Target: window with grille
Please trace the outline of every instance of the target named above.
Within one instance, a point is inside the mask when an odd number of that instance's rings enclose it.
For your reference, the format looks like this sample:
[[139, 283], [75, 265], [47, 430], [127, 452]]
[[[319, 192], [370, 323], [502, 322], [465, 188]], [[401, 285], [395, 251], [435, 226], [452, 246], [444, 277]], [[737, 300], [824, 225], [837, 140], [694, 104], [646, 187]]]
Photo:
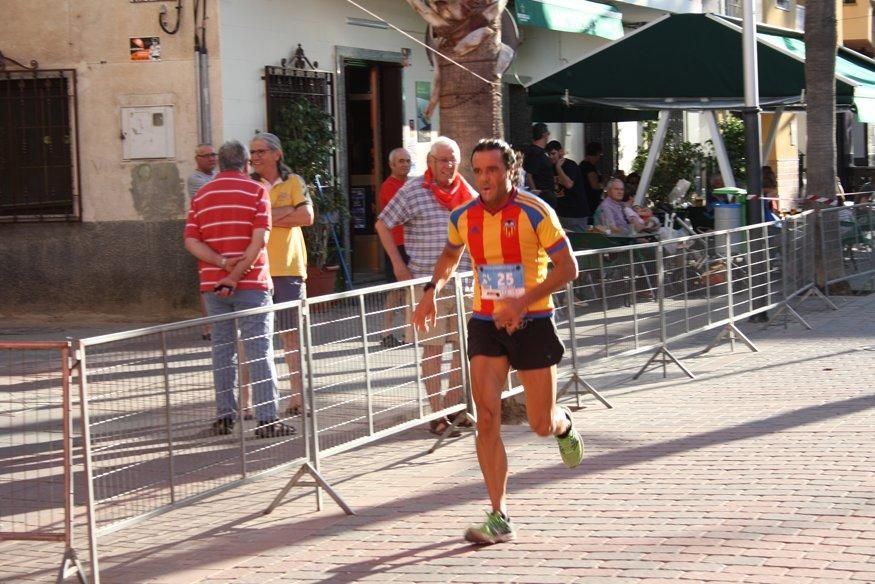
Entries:
[[742, 0], [727, 0], [724, 6], [725, 6], [726, 15], [732, 17], [740, 18], [743, 15]]
[[75, 105], [76, 87], [74, 70], [33, 70], [29, 71], [0, 71], [0, 221], [16, 221], [79, 220], [80, 206], [77, 184], [78, 168], [76, 148]]
[[321, 71], [314, 71], [282, 67], [266, 66], [264, 78], [266, 82], [267, 104], [267, 125], [269, 131], [273, 131], [275, 125], [279, 120], [281, 110], [291, 99], [306, 99], [316, 106], [333, 115], [332, 107], [333, 103], [333, 74]]

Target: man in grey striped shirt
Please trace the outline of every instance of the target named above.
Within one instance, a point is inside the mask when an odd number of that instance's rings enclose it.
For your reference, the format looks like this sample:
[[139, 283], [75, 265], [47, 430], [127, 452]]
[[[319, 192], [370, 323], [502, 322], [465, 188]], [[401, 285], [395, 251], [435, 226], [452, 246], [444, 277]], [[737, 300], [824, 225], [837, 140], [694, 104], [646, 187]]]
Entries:
[[[478, 195], [458, 172], [460, 151], [456, 141], [440, 136], [432, 145], [428, 155], [426, 174], [408, 180], [381, 212], [375, 226], [398, 281], [407, 280], [431, 275], [435, 264], [446, 244], [450, 211]], [[432, 410], [436, 412], [462, 402], [460, 339], [452, 288], [446, 288], [446, 292], [438, 302], [438, 313], [444, 315], [435, 328], [419, 338], [419, 343], [423, 345], [422, 374]], [[452, 365], [447, 392], [441, 400], [441, 365], [444, 346], [447, 342], [452, 345]], [[405, 248], [410, 260], [405, 264], [391, 234], [391, 228], [404, 225]], [[444, 417], [431, 422], [431, 431], [441, 435], [450, 423]], [[470, 271], [470, 261], [466, 253], [458, 267], [459, 271]], [[418, 302], [420, 294], [413, 300]]]

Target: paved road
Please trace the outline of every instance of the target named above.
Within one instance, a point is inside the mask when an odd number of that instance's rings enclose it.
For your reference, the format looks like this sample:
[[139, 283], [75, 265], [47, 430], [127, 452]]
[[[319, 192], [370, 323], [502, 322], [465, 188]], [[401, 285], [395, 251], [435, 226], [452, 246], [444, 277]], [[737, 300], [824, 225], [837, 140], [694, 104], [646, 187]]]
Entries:
[[[486, 548], [472, 548], [460, 540], [465, 525], [481, 518], [487, 504], [469, 434], [431, 455], [425, 453], [431, 443], [423, 430], [412, 430], [377, 444], [323, 460], [322, 471], [358, 515], [348, 518], [326, 497], [321, 513], [309, 489], [299, 488], [270, 516], [260, 514], [290, 474], [259, 480], [104, 537], [100, 544], [103, 583], [393, 582], [717, 582], [788, 583], [875, 582], [875, 295], [841, 299], [839, 312], [828, 311], [815, 300], [806, 301], [802, 313], [816, 329], [809, 331], [794, 323], [765, 327], [742, 326], [761, 350], [754, 354], [739, 345], [733, 354], [725, 343], [708, 355], [694, 355], [712, 339], [713, 333], [689, 340], [674, 351], [698, 377], [690, 381], [670, 365], [666, 380], [655, 370], [636, 383], [629, 380], [647, 356], [612, 362], [586, 371], [588, 380], [604, 390], [615, 409], [605, 409], [589, 397], [575, 414], [588, 448], [585, 462], [574, 471], [563, 468], [554, 441], [536, 438], [523, 426], [504, 427], [511, 468], [510, 509], [520, 532], [517, 542]], [[0, 544], [0, 582], [52, 582], [62, 551], [58, 544], [8, 542]]]

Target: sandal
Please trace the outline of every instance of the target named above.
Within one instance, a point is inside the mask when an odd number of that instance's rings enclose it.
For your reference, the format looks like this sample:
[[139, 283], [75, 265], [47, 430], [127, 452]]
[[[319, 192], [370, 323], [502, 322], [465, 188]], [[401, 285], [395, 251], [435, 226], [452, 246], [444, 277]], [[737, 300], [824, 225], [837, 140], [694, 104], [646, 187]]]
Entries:
[[[430, 433], [440, 436], [443, 436], [449, 426], [450, 428], [451, 422], [445, 417], [430, 421], [429, 428]], [[454, 428], [448, 435], [448, 437], [457, 437], [461, 436], [461, 432], [456, 428]]]
[[250, 420], [254, 419], [254, 417], [252, 413], [251, 408], [248, 407], [243, 409], [243, 419], [246, 420]]
[[455, 422], [457, 418], [461, 420], [456, 424], [456, 428], [469, 428], [473, 427], [472, 421], [466, 416], [466, 412], [462, 411], [455, 414], [452, 414], [447, 417], [450, 422]]
[[286, 416], [296, 416], [301, 414], [302, 410], [301, 405], [289, 405], [286, 410]]

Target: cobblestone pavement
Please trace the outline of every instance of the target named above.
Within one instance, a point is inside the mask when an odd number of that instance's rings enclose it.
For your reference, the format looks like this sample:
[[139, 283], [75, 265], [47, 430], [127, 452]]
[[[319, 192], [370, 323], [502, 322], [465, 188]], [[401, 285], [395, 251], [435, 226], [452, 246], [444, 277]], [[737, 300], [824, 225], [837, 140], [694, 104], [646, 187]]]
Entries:
[[[708, 354], [698, 354], [716, 333], [693, 338], [672, 349], [698, 377], [689, 380], [675, 367], [647, 372], [636, 383], [630, 379], [647, 357], [643, 355], [585, 370], [585, 376], [614, 404], [610, 410], [588, 397], [574, 415], [588, 448], [584, 464], [571, 471], [562, 466], [554, 440], [536, 438], [524, 425], [503, 427], [510, 460], [510, 511], [520, 532], [517, 542], [485, 548], [469, 547], [460, 538], [465, 525], [480, 520], [487, 505], [470, 433], [427, 455], [432, 441], [423, 429], [414, 429], [371, 446], [322, 460], [321, 472], [358, 515], [346, 517], [327, 495], [321, 512], [316, 510], [312, 487], [295, 488], [276, 512], [261, 514], [293, 471], [255, 481], [106, 536], [99, 541], [103, 583], [443, 582], [586, 583], [729, 582], [814, 584], [875, 581], [875, 295], [839, 299], [840, 311], [832, 312], [812, 298], [803, 305], [802, 315], [815, 327], [809, 332], [797, 323], [741, 326], [761, 350], [756, 353], [724, 343]], [[52, 582], [63, 551], [58, 543], [0, 542], [0, 582]]]

